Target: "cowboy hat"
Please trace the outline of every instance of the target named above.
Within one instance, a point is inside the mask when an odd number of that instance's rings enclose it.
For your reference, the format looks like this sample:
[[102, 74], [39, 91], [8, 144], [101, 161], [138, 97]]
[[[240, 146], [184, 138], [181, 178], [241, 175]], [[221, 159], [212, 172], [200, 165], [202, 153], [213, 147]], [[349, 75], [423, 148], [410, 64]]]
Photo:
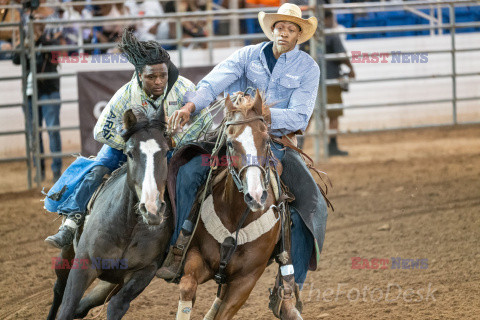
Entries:
[[296, 4], [286, 3], [279, 7], [277, 13], [271, 13], [259, 12], [258, 17], [259, 22], [262, 29], [266, 36], [271, 40], [273, 40], [273, 33], [272, 28], [276, 22], [283, 21], [287, 21], [292, 22], [298, 25], [301, 29], [302, 33], [298, 40], [297, 44], [300, 44], [308, 40], [312, 37], [316, 30], [317, 26], [317, 20], [314, 16], [307, 19], [303, 19], [301, 10]]

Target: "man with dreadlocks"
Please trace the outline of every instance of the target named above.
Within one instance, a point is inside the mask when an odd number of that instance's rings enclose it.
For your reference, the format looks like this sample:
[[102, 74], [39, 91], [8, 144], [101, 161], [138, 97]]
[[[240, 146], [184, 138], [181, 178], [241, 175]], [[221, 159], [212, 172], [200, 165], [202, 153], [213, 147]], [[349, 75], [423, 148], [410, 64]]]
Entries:
[[[195, 90], [195, 86], [190, 80], [178, 75], [178, 70], [171, 62], [168, 53], [155, 41], [138, 41], [130, 31], [125, 30], [119, 47], [126, 55], [128, 59], [135, 67], [135, 72], [131, 80], [119, 89], [111, 99], [103, 111], [94, 129], [94, 136], [97, 141], [105, 143], [95, 159], [78, 158], [65, 172], [49, 192], [45, 200], [45, 207], [48, 211], [57, 213], [67, 218], [56, 234], [45, 238], [46, 242], [58, 248], [62, 248], [71, 244], [74, 236], [75, 229], [82, 224], [85, 218], [87, 204], [94, 192], [101, 183], [104, 175], [118, 168], [126, 159], [123, 153], [124, 142], [119, 132], [123, 115], [126, 111], [134, 106], [141, 106], [149, 117], [153, 117], [159, 108], [164, 108], [165, 115], [169, 116], [183, 105], [183, 98], [186, 93]], [[172, 137], [174, 143], [191, 141], [204, 128], [194, 122], [188, 131], [177, 133]]]

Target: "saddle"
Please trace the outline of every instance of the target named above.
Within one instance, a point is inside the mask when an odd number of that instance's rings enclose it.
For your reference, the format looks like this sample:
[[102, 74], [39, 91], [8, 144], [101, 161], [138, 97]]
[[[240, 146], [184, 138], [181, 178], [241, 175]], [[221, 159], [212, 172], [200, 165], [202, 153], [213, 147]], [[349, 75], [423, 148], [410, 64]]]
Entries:
[[100, 184], [94, 192], [87, 205], [86, 212], [86, 216], [88, 216], [89, 215], [98, 196], [105, 186], [114, 181], [119, 177], [126, 173], [126, 168], [127, 170], [126, 163], [119, 168], [114, 171], [110, 174], [108, 174], [104, 175], [102, 183]]
[[[210, 142], [201, 142], [197, 143], [191, 143], [187, 144], [175, 151], [171, 159], [168, 167], [167, 180], [167, 188], [170, 200], [171, 200], [172, 213], [174, 218], [174, 225], [175, 227], [177, 222], [176, 203], [176, 184], [178, 172], [180, 168], [194, 158], [194, 157], [206, 154], [211, 154], [214, 147], [214, 143]], [[221, 151], [225, 154], [225, 149]]]

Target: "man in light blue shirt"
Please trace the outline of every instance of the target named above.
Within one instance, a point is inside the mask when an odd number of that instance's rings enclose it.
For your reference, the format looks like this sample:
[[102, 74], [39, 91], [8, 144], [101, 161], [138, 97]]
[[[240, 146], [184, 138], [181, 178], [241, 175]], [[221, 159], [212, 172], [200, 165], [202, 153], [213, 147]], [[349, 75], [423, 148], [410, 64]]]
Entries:
[[267, 103], [271, 105], [271, 134], [279, 137], [300, 130], [305, 130], [314, 108], [319, 80], [319, 68], [316, 62], [307, 54], [294, 46], [292, 50], [282, 54], [277, 59], [273, 50], [274, 42], [265, 42], [260, 44], [246, 47], [237, 51], [226, 60], [214, 68], [198, 85], [198, 90], [194, 97], [187, 97], [195, 106], [194, 114], [206, 107], [222, 92], [232, 94], [238, 91], [244, 91], [247, 87], [257, 88], [264, 93]]
[[[207, 106], [222, 92], [226, 95], [252, 87], [264, 92], [267, 103], [270, 107], [270, 134], [286, 140], [296, 146], [295, 132], [305, 130], [314, 108], [316, 98], [320, 72], [317, 63], [306, 53], [299, 50], [297, 45], [310, 39], [315, 31], [317, 23], [316, 18], [302, 19], [299, 7], [292, 4], [284, 4], [276, 14], [259, 13], [260, 24], [267, 37], [272, 41], [242, 48], [218, 65], [198, 84], [196, 93], [187, 96], [185, 106], [170, 117], [169, 124], [174, 130], [188, 122], [191, 114], [195, 114]], [[292, 231], [292, 256], [295, 281], [302, 287], [308, 268], [316, 269], [316, 258], [320, 252], [323, 244], [327, 215], [327, 207], [323, 197], [308, 169], [298, 153], [277, 143], [272, 143], [272, 150], [277, 158], [282, 162], [284, 169], [281, 178], [295, 196], [296, 200], [291, 203]], [[181, 260], [177, 254], [187, 243], [192, 231], [192, 222], [185, 220], [190, 212], [198, 189], [206, 181], [209, 167], [201, 165], [202, 159], [198, 156], [180, 168], [177, 179], [176, 204], [179, 228], [175, 231], [172, 242], [177, 250], [171, 250], [163, 267], [157, 272], [157, 276], [167, 279], [175, 278]]]

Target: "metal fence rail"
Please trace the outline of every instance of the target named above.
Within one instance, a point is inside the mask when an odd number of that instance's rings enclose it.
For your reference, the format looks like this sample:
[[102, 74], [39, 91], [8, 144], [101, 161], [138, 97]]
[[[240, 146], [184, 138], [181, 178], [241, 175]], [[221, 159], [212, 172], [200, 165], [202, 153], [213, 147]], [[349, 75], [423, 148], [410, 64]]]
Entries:
[[[464, 49], [457, 49], [455, 41], [455, 30], [461, 28], [480, 27], [480, 22], [456, 23], [455, 18], [455, 6], [478, 5], [478, 1], [463, 0], [451, 1], [440, 1], [412, 1], [401, 3], [394, 2], [370, 3], [328, 4], [318, 6], [318, 15], [323, 23], [325, 16], [325, 10], [329, 9], [334, 12], [349, 13], [362, 13], [376, 11], [407, 10], [413, 8], [428, 8], [434, 6], [439, 7], [444, 6], [449, 7], [450, 23], [424, 26], [420, 25], [405, 26], [393, 26], [350, 28], [339, 30], [321, 28], [320, 37], [320, 43], [322, 55], [318, 61], [322, 71], [319, 91], [321, 96], [317, 100], [318, 106], [314, 115], [316, 126], [316, 132], [306, 135], [315, 136], [315, 157], [317, 161], [322, 158], [321, 148], [323, 143], [323, 158], [328, 156], [327, 140], [330, 135], [357, 132], [365, 132], [395, 130], [412, 128], [441, 126], [458, 124], [457, 115], [457, 101], [480, 100], [479, 96], [463, 98], [457, 98], [457, 77], [474, 76], [480, 75], [480, 72], [462, 73], [456, 73], [456, 52], [467, 52], [480, 51], [479, 47]], [[326, 87], [331, 85], [340, 84], [340, 80], [326, 80], [326, 61], [339, 60], [347, 57], [351, 59], [351, 55], [333, 54], [326, 54], [326, 35], [355, 34], [385, 32], [396, 32], [430, 30], [436, 29], [450, 29], [450, 50], [425, 50], [420, 52], [437, 54], [442, 53], [450, 53], [451, 59], [452, 72], [448, 74], [421, 76], [371, 78], [362, 80], [351, 80], [351, 83], [368, 83], [392, 81], [427, 80], [443, 78], [450, 78], [452, 83], [452, 99], [441, 99], [410, 101], [386, 102], [373, 104], [353, 105], [345, 106], [327, 105]], [[452, 121], [447, 124], [427, 125], [366, 130], [354, 130], [333, 132], [326, 127], [327, 110], [342, 109], [357, 109], [428, 104], [433, 103], [452, 103]], [[471, 124], [480, 122], [468, 122]]]
[[[183, 66], [183, 44], [194, 43], [208, 43], [209, 61], [213, 64], [213, 42], [229, 42], [266, 39], [265, 34], [239, 34], [237, 26], [239, 19], [256, 17], [259, 11], [276, 12], [276, 8], [234, 9], [212, 10], [197, 12], [170, 13], [159, 16], [125, 17], [114, 18], [96, 17], [86, 20], [32, 20], [27, 24], [30, 51], [24, 46], [25, 36], [19, 23], [1, 23], [0, 27], [15, 27], [19, 29], [21, 47], [10, 52], [21, 52], [22, 76], [0, 77], [0, 81], [22, 80], [23, 103], [0, 104], [0, 108], [15, 108], [27, 106], [26, 85], [26, 64], [25, 53], [27, 53], [30, 65], [35, 65], [36, 52], [95, 49], [107, 49], [115, 47], [115, 43], [50, 46], [36, 47], [33, 40], [34, 24], [65, 25], [77, 24], [83, 27], [87, 27], [117, 23], [135, 22], [145, 19], [161, 19], [175, 22], [177, 38], [163, 41], [163, 44], [178, 45], [179, 67]], [[455, 45], [455, 30], [461, 28], [480, 27], [480, 22], [456, 23], [454, 7], [479, 3], [473, 0], [441, 1], [409, 1], [405, 3], [385, 2], [318, 5], [316, 0], [309, 0], [309, 6], [302, 8], [318, 16], [320, 26], [323, 22], [326, 9], [343, 13], [360, 13], [376, 11], [407, 10], [414, 8], [429, 8], [443, 6], [450, 8], [450, 22], [425, 25], [349, 28], [338, 30], [320, 28], [319, 41], [311, 41], [310, 53], [316, 56], [316, 47], [320, 46], [321, 52], [325, 53], [325, 37], [329, 35], [342, 34], [357, 34], [383, 32], [394, 32], [450, 29], [451, 49], [423, 50], [415, 53], [444, 54], [451, 54], [452, 73], [420, 76], [383, 77], [351, 81], [355, 84], [377, 82], [421, 80], [448, 78], [452, 79], [452, 97], [448, 99], [434, 99], [418, 101], [349, 105], [346, 109], [358, 109], [438, 103], [452, 103], [452, 122], [447, 124], [415, 126], [420, 127], [439, 126], [457, 124], [457, 101], [479, 100], [480, 97], [457, 98], [456, 77], [475, 76], [480, 75], [480, 72], [464, 73], [457, 73], [455, 61], [456, 53], [479, 51], [480, 47], [463, 49], [457, 49]], [[78, 130], [79, 126], [40, 128], [38, 124], [38, 106], [46, 104], [55, 104], [78, 103], [77, 99], [38, 100], [37, 80], [77, 76], [76, 73], [38, 73], [33, 67], [33, 93], [32, 97], [33, 119], [25, 118], [25, 128], [29, 122], [33, 124], [33, 139], [31, 143], [25, 130], [0, 132], [0, 136], [18, 134], [26, 134], [26, 156], [0, 159], [0, 162], [17, 161], [26, 161], [28, 169], [28, 187], [32, 187], [32, 177], [33, 159], [35, 159], [38, 178], [36, 184], [40, 187], [40, 159], [62, 156], [68, 156], [72, 154], [39, 154], [39, 132], [49, 131]], [[325, 128], [327, 109], [339, 109], [337, 105], [326, 105], [326, 87], [340, 83], [338, 80], [325, 80], [326, 61], [343, 59], [352, 55], [338, 54], [320, 54], [318, 62], [322, 71], [317, 102], [314, 113], [315, 131], [306, 135], [315, 137], [315, 159], [318, 160], [328, 155], [327, 140], [331, 132]], [[234, 35], [226, 36], [215, 36], [210, 33], [207, 37], [183, 39], [182, 21], [203, 18], [210, 23], [216, 20], [228, 20], [232, 22]], [[405, 129], [397, 128], [362, 130], [363, 132]], [[107, 4], [123, 2], [112, 0], [110, 1], [98, 1], [94, 4]], [[81, 2], [68, 2], [61, 5], [81, 5]]]

